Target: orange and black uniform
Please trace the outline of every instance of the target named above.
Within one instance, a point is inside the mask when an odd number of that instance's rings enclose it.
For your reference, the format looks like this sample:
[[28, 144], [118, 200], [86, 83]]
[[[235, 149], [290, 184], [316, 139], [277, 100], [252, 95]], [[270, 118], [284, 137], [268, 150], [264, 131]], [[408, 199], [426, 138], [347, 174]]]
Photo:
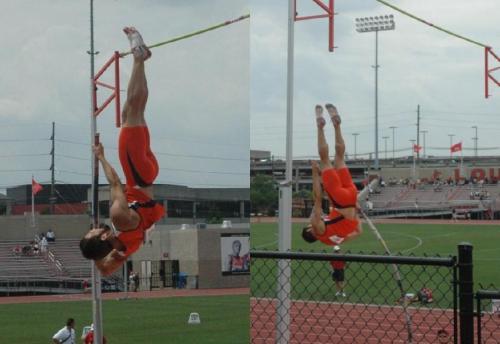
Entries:
[[119, 143], [119, 154], [120, 162], [126, 178], [126, 189], [125, 191], [130, 208], [136, 211], [140, 217], [140, 222], [138, 226], [135, 230], [122, 232], [118, 235], [119, 240], [127, 247], [124, 253], [127, 257], [139, 249], [144, 240], [146, 230], [165, 215], [165, 209], [161, 204], [153, 200], [136, 186], [145, 187], [152, 185], [159, 172], [159, 168], [158, 163], [150, 147], [150, 138], [147, 126], [134, 126], [132, 127], [122, 127], [120, 132]]
[[[357, 190], [353, 182], [348, 168], [345, 167], [340, 169], [330, 168], [323, 170], [321, 174], [324, 189], [335, 208], [339, 209], [346, 208], [356, 207], [357, 197]], [[328, 245], [336, 245], [341, 243], [346, 237], [357, 229], [359, 221], [354, 219], [347, 219], [337, 210], [333, 209], [324, 219], [325, 225], [325, 232], [317, 239]]]
[[340, 282], [344, 281], [344, 272], [346, 263], [343, 261], [330, 261], [330, 265], [332, 266], [333, 270], [332, 274], [332, 278], [336, 281]]

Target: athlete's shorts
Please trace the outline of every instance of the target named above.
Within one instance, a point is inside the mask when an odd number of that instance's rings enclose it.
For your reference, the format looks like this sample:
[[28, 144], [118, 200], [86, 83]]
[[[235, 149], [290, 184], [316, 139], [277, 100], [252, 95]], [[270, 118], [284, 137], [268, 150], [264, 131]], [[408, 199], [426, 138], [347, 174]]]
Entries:
[[126, 249], [124, 255], [128, 257], [139, 249], [143, 242], [145, 237], [145, 232], [149, 229], [166, 214], [164, 207], [159, 203], [151, 199], [140, 190], [127, 187], [126, 192], [129, 208], [133, 209], [140, 215], [140, 222], [138, 226], [135, 230], [122, 232], [118, 235], [119, 240], [125, 245]]
[[321, 176], [322, 176], [323, 187], [336, 208], [348, 208], [356, 206], [357, 198], [357, 190], [353, 182], [348, 168], [345, 167], [340, 169], [330, 168], [322, 170]]
[[120, 131], [119, 142], [119, 154], [120, 162], [126, 178], [126, 186], [131, 187], [135, 186], [146, 187], [152, 185], [159, 172], [159, 167], [156, 159], [150, 148], [150, 138], [147, 126], [134, 126], [132, 127], [122, 127]]
[[343, 282], [345, 280], [344, 273], [344, 269], [334, 269], [332, 273], [332, 277], [334, 281], [341, 282]]

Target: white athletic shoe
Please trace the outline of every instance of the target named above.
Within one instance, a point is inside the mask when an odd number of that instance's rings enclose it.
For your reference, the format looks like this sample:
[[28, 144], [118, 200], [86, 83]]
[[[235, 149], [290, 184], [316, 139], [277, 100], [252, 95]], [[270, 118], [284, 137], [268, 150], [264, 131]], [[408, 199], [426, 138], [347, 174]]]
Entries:
[[315, 110], [316, 119], [317, 125], [319, 128], [323, 128], [325, 126], [326, 122], [324, 118], [323, 117], [323, 109], [321, 105], [316, 105]]
[[131, 50], [135, 58], [139, 58], [145, 61], [146, 60], [151, 57], [151, 52], [146, 46], [140, 33], [133, 27], [125, 27], [123, 30], [129, 40], [130, 44]]
[[345, 298], [346, 297], [346, 293], [344, 291], [343, 293], [342, 291], [341, 296]]
[[337, 297], [341, 296], [342, 293], [339, 291], [335, 293], [336, 298]]

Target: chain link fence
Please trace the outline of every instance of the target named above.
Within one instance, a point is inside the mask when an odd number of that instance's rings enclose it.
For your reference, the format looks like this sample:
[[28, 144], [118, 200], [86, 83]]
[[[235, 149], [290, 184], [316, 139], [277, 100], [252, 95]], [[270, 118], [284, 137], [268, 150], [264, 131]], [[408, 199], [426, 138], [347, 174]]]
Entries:
[[[252, 343], [394, 343], [457, 343], [457, 318], [456, 259], [452, 257], [402, 257], [356, 254], [284, 253], [253, 250], [251, 272], [251, 337]], [[345, 262], [343, 275], [333, 271], [331, 261]], [[395, 277], [394, 264], [397, 264], [401, 280], [401, 288]]]
[[500, 343], [500, 290], [491, 284], [490, 286], [486, 287], [480, 286], [481, 289], [476, 292], [477, 320], [477, 343], [482, 344], [493, 344]]

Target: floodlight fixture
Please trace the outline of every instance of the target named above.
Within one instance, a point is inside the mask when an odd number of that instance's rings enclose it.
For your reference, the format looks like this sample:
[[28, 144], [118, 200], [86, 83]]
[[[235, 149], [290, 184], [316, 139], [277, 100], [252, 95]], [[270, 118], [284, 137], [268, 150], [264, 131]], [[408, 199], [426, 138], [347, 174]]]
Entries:
[[373, 17], [369, 17], [357, 18], [355, 20], [356, 27], [356, 31], [362, 33], [367, 32], [395, 30], [395, 24], [394, 17], [391, 13], [391, 15], [382, 15]]

